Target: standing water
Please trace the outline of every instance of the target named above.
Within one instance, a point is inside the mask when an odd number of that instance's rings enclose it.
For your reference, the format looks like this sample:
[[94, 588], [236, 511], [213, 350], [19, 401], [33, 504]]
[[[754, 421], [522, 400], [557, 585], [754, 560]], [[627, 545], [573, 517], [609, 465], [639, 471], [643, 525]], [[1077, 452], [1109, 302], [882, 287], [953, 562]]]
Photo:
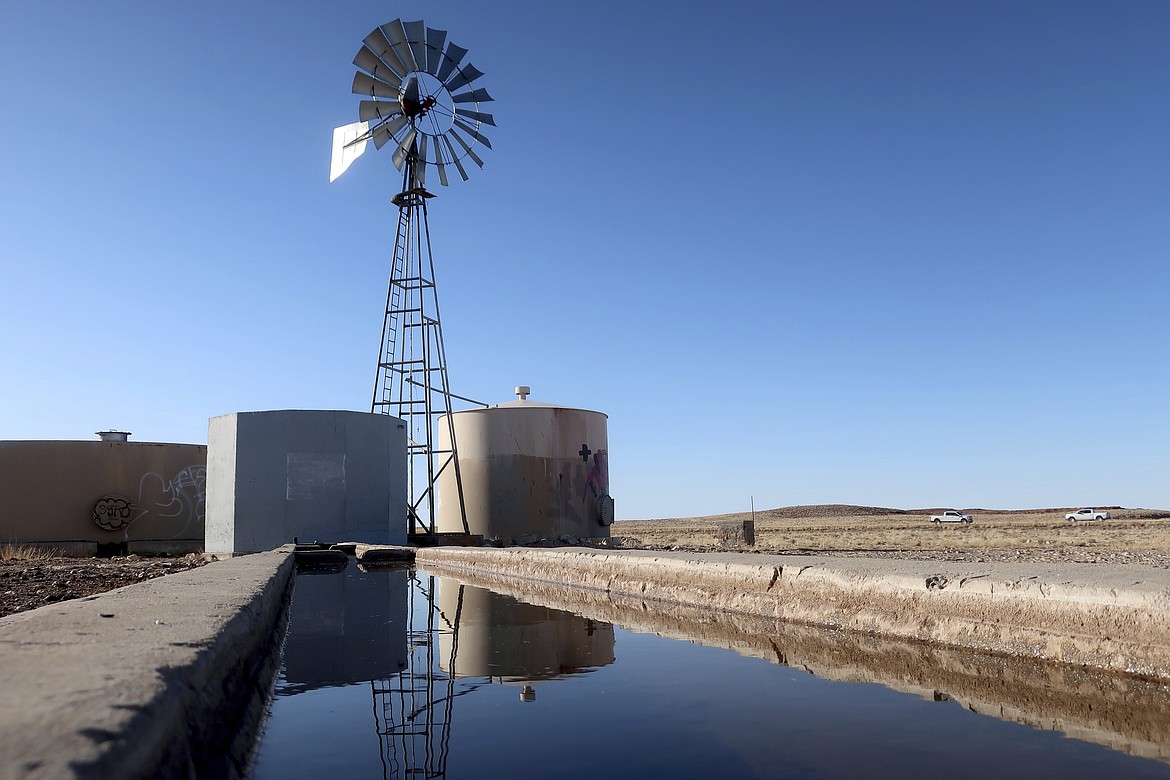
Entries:
[[280, 678], [251, 771], [256, 780], [335, 777], [358, 778], [701, 778], [1170, 778], [1170, 690], [1155, 682], [773, 622], [652, 604], [616, 604], [604, 595], [550, 591], [528, 594], [496, 581], [491, 590], [412, 568], [363, 572], [352, 564], [340, 572], [297, 575]]

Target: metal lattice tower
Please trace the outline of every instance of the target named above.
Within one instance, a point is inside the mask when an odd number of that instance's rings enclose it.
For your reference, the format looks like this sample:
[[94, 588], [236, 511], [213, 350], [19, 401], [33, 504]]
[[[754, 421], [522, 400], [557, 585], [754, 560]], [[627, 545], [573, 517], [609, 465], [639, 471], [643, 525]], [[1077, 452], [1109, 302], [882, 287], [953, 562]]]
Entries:
[[[422, 185], [405, 188], [416, 181], [414, 170], [417, 162], [411, 153], [405, 162], [404, 190], [393, 198], [399, 213], [371, 411], [397, 416], [407, 424], [409, 513], [412, 524], [433, 533], [437, 524], [434, 487], [439, 476], [450, 467], [455, 473], [462, 524], [467, 528], [452, 411], [452, 402], [431, 249], [426, 201], [433, 196]], [[438, 446], [438, 425], [446, 425], [450, 447], [442, 449]]]
[[[402, 191], [391, 200], [400, 208], [371, 412], [395, 415], [406, 422], [408, 440], [409, 520], [411, 527], [435, 533], [437, 508], [436, 479], [449, 468], [454, 471], [458, 495], [446, 498], [457, 500], [464, 532], [468, 530], [454, 427], [449, 380], [437, 298], [426, 203], [433, 195], [424, 188], [428, 169], [433, 169], [442, 185], [447, 186], [450, 166], [466, 181], [465, 160], [484, 165], [475, 147], [491, 148], [490, 142], [480, 131], [483, 125], [495, 125], [493, 115], [479, 111], [480, 104], [493, 101], [486, 89], [470, 85], [485, 74], [469, 63], [460, 65], [468, 50], [447, 41], [446, 31], [426, 27], [422, 20], [406, 22], [396, 19], [367, 34], [353, 62], [358, 68], [351, 91], [364, 97], [359, 106], [359, 122], [334, 129], [330, 181], [340, 176], [371, 142], [376, 148], [394, 142], [393, 163], [403, 173]], [[438, 448], [438, 425], [447, 424], [449, 448]]]

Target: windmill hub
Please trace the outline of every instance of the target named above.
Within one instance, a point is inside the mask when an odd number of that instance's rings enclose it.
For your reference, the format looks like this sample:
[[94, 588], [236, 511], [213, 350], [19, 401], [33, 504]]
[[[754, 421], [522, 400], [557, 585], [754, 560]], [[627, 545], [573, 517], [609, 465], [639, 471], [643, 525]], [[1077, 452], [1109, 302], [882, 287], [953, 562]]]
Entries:
[[421, 116], [436, 105], [436, 99], [432, 96], [428, 96], [420, 102], [413, 101], [404, 97], [400, 100], [402, 106], [404, 115], [408, 117], [416, 117]]
[[410, 74], [404, 83], [398, 102], [403, 114], [419, 132], [432, 136], [439, 136], [448, 131], [452, 124], [452, 119], [455, 115], [451, 95], [438, 79], [424, 72], [419, 71]]

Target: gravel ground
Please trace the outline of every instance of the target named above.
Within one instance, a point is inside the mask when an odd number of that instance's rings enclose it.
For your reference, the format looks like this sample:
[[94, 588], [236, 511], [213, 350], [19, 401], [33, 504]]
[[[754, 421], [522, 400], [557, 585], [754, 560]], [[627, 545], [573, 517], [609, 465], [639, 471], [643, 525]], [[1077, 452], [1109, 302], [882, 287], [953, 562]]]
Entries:
[[[974, 517], [974, 523], [932, 524], [928, 517], [941, 509], [904, 510], [878, 507], [825, 505], [786, 507], [755, 512], [755, 546], [740, 551], [783, 554], [908, 559], [984, 563], [1004, 562], [1075, 563], [1110, 565], [1142, 564], [1170, 569], [1170, 511], [1101, 506], [1111, 512], [1110, 520], [1068, 523], [1064, 515], [1073, 509], [997, 510], [967, 509]], [[718, 544], [720, 529], [752, 518], [747, 512], [727, 515], [668, 519], [618, 521], [612, 528], [613, 535], [620, 538], [622, 546], [666, 550], [728, 550]]]
[[205, 564], [203, 557], [192, 554], [181, 558], [144, 558], [134, 555], [110, 558], [50, 558], [37, 560], [21, 559], [0, 560], [0, 617], [63, 601], [92, 595], [168, 574], [189, 570]]
[[921, 560], [976, 563], [1078, 563], [1112, 565], [1138, 564], [1170, 569], [1170, 552], [1159, 550], [1113, 550], [1103, 549], [1087, 550], [1076, 548], [983, 548], [976, 551], [953, 549], [925, 550], [902, 550], [880, 549], [866, 550], [848, 549], [844, 550], [826, 549], [790, 549], [786, 550], [739, 548], [732, 550], [714, 545], [662, 546], [641, 545], [633, 538], [620, 545], [627, 548], [713, 552], [773, 553], [777, 554]]

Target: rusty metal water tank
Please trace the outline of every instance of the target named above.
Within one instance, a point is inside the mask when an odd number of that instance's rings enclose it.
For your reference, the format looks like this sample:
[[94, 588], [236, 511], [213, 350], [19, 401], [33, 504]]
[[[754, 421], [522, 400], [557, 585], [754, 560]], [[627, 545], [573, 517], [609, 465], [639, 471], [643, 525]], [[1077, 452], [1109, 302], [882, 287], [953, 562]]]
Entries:
[[[535, 538], [554, 538], [564, 535], [580, 538], [608, 537], [613, 519], [613, 500], [609, 494], [607, 416], [601, 412], [557, 406], [528, 399], [529, 387], [516, 387], [517, 400], [485, 408], [453, 412], [467, 523], [466, 529], [460, 516], [454, 469], [447, 468], [438, 479], [437, 530], [441, 533], [468, 532], [507, 542]], [[439, 421], [440, 449], [449, 447], [446, 423]]]

